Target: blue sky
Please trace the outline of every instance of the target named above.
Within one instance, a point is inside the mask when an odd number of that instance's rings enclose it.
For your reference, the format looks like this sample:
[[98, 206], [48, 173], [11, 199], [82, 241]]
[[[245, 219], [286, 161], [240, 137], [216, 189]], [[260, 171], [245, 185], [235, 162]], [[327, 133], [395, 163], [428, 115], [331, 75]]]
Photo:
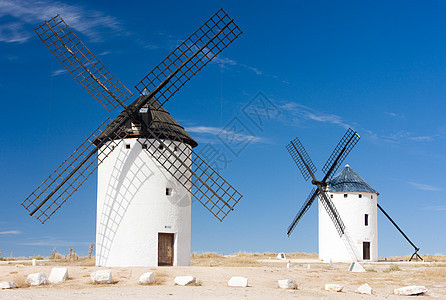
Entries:
[[[19, 205], [107, 116], [116, 116], [117, 112], [109, 113], [98, 103], [67, 73], [33, 32], [34, 28], [59, 13], [87, 46], [117, 78], [135, 93], [133, 86], [218, 9], [222, 6], [245, 33], [194, 78], [165, 106], [200, 144], [196, 151], [212, 146], [227, 158], [221, 174], [245, 196], [223, 223], [219, 222], [197, 203], [193, 203], [192, 250], [224, 252], [251, 251], [317, 252], [317, 208], [314, 204], [289, 239], [285, 231], [313, 186], [304, 180], [284, 147], [290, 140], [299, 137], [319, 170], [348, 127], [355, 128], [362, 138], [345, 161], [380, 193], [379, 202], [421, 249], [421, 253], [446, 254], [446, 241], [443, 229], [446, 215], [445, 191], [446, 145], [446, 126], [444, 120], [446, 88], [446, 19], [446, 1], [292, 1], [288, 2], [254, 1], [211, 1], [193, 4], [180, 1], [147, 1], [143, 2], [77, 1], [75, 5], [62, 1], [0, 0], [0, 92], [4, 133], [0, 156], [0, 247], [5, 255], [49, 255], [53, 246], [64, 254], [70, 245], [80, 254], [87, 254], [89, 244], [95, 240], [96, 179], [93, 175], [48, 223], [41, 225]], [[412, 248], [379, 212], [379, 256], [412, 254]], [[277, 109], [259, 126], [253, 123], [242, 111], [261, 91]], [[217, 134], [235, 122], [243, 124], [249, 143], [233, 152], [224, 145]]]

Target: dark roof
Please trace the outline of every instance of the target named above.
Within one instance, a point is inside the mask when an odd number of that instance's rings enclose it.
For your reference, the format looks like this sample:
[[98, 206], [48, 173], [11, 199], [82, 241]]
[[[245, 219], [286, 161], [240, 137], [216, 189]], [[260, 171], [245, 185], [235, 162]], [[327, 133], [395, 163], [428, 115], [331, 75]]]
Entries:
[[346, 165], [341, 172], [332, 178], [328, 183], [329, 187], [329, 191], [334, 192], [345, 192], [349, 191], [360, 192], [365, 192], [374, 193], [378, 194], [379, 193], [375, 190], [362, 178], [348, 165]]
[[[190, 145], [193, 148], [199, 145], [185, 130], [156, 99], [152, 98], [140, 111], [139, 113], [146, 124], [150, 124], [149, 129], [155, 133], [160, 139], [168, 139], [174, 141], [180, 141]], [[130, 135], [127, 137], [151, 137], [147, 134], [133, 129], [130, 120], [126, 124], [126, 130]], [[98, 137], [99, 140], [106, 133], [106, 129]], [[125, 113], [124, 111], [117, 119], [124, 117]], [[138, 99], [148, 96], [145, 95], [141, 95]]]

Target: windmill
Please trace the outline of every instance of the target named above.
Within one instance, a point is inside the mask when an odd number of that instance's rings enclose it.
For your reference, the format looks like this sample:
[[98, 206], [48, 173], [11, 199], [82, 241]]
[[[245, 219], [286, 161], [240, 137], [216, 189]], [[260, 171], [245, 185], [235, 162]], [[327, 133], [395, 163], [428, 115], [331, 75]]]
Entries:
[[[312, 178], [312, 184], [316, 186], [310, 193], [308, 197], [288, 228], [287, 233], [289, 237], [298, 223], [317, 197], [320, 203], [319, 212], [319, 256], [325, 261], [338, 261], [377, 260], [377, 209], [378, 207], [410, 244], [414, 247], [415, 251], [410, 260], [415, 257], [422, 259], [418, 254], [419, 250], [377, 202], [378, 193], [354, 171], [347, 165], [338, 175], [334, 176], [339, 167], [361, 137], [356, 132], [349, 128], [325, 164], [322, 170], [325, 174], [322, 180], [318, 181], [315, 176], [316, 169], [305, 149], [298, 138], [290, 142], [286, 147], [302, 174], [305, 180]], [[343, 217], [347, 219], [349, 226], [349, 232], [338, 211], [342, 211]], [[334, 224], [335, 230], [329, 225], [330, 221]], [[342, 207], [336, 207], [335, 202]], [[359, 254], [362, 249], [362, 256]], [[372, 247], [372, 257], [370, 253]]]
[[[163, 106], [189, 80], [242, 33], [238, 26], [221, 8], [171, 53], [134, 87], [140, 95], [128, 105], [126, 103], [133, 94], [117, 79], [113, 76], [79, 39], [67, 24], [59, 15], [45, 22], [34, 30], [41, 40], [71, 75], [97, 100], [110, 112], [119, 106], [123, 111], [113, 120], [108, 118], [36, 189], [22, 202], [22, 206], [43, 225], [89, 177], [98, 168], [98, 197], [96, 265], [119, 266], [189, 265], [190, 255], [190, 213], [191, 195], [221, 222], [243, 196], [192, 150], [197, 144]], [[122, 256], [131, 257], [126, 261]]]

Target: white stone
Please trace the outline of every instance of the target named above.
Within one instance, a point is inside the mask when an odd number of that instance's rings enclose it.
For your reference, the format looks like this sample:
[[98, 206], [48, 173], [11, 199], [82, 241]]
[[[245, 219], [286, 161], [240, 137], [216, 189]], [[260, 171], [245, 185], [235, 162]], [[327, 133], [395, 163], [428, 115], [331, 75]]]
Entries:
[[289, 269], [291, 265], [289, 261], [286, 266], [286, 268], [288, 268]]
[[276, 258], [277, 259], [286, 260], [286, 256], [285, 253], [281, 252], [283, 253], [279, 253]]
[[284, 279], [286, 280], [278, 280], [278, 284], [280, 288], [285, 289], [294, 289], [298, 286], [297, 285], [295, 280], [288, 279]]
[[24, 265], [22, 264], [16, 264], [15, 267], [24, 267]]
[[68, 272], [67, 268], [53, 268], [51, 271], [51, 272], [48, 279], [50, 283], [58, 283], [66, 281], [68, 276]]
[[93, 283], [103, 283], [108, 284], [112, 283], [112, 274], [110, 270], [99, 270], [91, 274], [91, 279]]
[[341, 292], [343, 290], [343, 286], [336, 284], [325, 284], [324, 290], [325, 289], [327, 291], [337, 292]]
[[228, 286], [233, 287], [247, 287], [248, 285], [248, 278], [242, 277], [231, 277], [229, 281], [228, 282]]
[[394, 290], [394, 294], [399, 295], [408, 295], [406, 296], [414, 295], [418, 295], [423, 294], [428, 292], [428, 290], [424, 287], [426, 286], [408, 286], [400, 288]]
[[32, 259], [32, 266], [36, 266], [37, 264], [37, 263], [36, 259]]
[[139, 279], [140, 284], [151, 284], [155, 283], [156, 279], [155, 275], [151, 272], [147, 272], [147, 273], [142, 274]]
[[349, 269], [350, 272], [366, 272], [366, 270], [357, 262], [352, 262]]
[[17, 288], [17, 285], [13, 282], [1, 282], [0, 284], [0, 288], [3, 289], [8, 289]]
[[182, 286], [184, 286], [195, 282], [196, 280], [196, 278], [192, 276], [176, 276], [174, 280], [175, 284]]
[[29, 274], [26, 280], [26, 283], [32, 285], [30, 286], [35, 286], [47, 284], [49, 283], [47, 278], [45, 274], [43, 273], [32, 273], [34, 274]]
[[372, 295], [373, 291], [371, 287], [366, 283], [357, 288], [355, 292], [357, 293], [364, 294]]
[[[173, 266], [190, 266], [191, 246], [191, 193], [147, 152], [136, 138], [125, 138], [98, 167], [97, 194], [96, 253], [96, 266], [111, 267], [158, 267], [158, 233], [167, 233], [174, 234], [173, 260]], [[176, 154], [184, 161], [192, 160], [190, 146], [185, 143], [166, 141], [173, 152], [177, 146]], [[186, 172], [185, 166], [179, 166], [178, 174]], [[163, 191], [167, 188], [172, 189], [169, 196]], [[129, 145], [131, 149], [126, 149], [125, 144]], [[147, 201], [147, 195], [150, 195], [150, 201]], [[102, 150], [110, 145], [104, 145]], [[150, 145], [152, 140], [146, 142]], [[174, 159], [173, 154], [170, 159]]]

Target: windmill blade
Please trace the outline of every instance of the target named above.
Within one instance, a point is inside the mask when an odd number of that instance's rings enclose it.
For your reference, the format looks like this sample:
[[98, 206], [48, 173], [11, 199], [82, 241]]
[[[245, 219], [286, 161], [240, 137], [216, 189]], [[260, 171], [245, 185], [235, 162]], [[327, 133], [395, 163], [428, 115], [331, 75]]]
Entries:
[[[172, 127], [165, 126], [157, 133], [148, 128], [150, 138], [138, 139], [144, 149], [146, 149], [150, 155], [184, 187], [206, 208], [220, 221], [224, 219], [239, 201], [243, 196], [236, 190], [213, 169], [191, 149], [191, 147], [182, 143], [182, 139]], [[155, 122], [162, 123], [161, 119]], [[194, 155], [194, 159], [190, 158]]]
[[359, 141], [360, 137], [358, 133], [349, 128], [338, 144], [325, 164], [322, 170], [326, 175], [323, 180], [324, 183], [327, 180], [331, 179], [336, 172], [339, 167], [356, 144]]
[[[126, 135], [123, 124], [112, 123], [108, 117], [71, 155], [35, 190], [20, 204], [26, 209], [43, 224], [54, 214], [97, 168], [103, 161], [114, 149]], [[111, 130], [110, 127], [115, 127], [115, 130]], [[102, 134], [107, 130], [107, 135]]]
[[124, 103], [132, 94], [119, 80], [114, 77], [79, 39], [61, 17], [57, 15], [34, 30], [42, 41], [70, 74], [98, 101], [109, 111], [111, 111], [118, 106], [126, 107]]
[[317, 188], [313, 188], [306, 200], [304, 204], [296, 215], [292, 222], [288, 228], [287, 234], [289, 237], [296, 226], [299, 221], [313, 203], [318, 193], [318, 192]]
[[242, 32], [230, 17], [221, 9], [216, 13], [187, 39], [182, 43], [168, 56], [137, 84], [135, 88], [142, 94], [154, 91], [158, 87], [162, 84], [164, 84], [154, 96], [162, 105], [170, 99], [185, 83], [239, 36]]
[[345, 226], [334, 204], [324, 191], [319, 187], [319, 194], [321, 202], [323, 205], [328, 214], [332, 220], [340, 237], [345, 233]]
[[306, 181], [311, 177], [316, 180], [314, 174], [317, 170], [306, 151], [304, 147], [298, 138], [295, 138], [295, 140], [290, 142], [286, 147], [302, 174]]

